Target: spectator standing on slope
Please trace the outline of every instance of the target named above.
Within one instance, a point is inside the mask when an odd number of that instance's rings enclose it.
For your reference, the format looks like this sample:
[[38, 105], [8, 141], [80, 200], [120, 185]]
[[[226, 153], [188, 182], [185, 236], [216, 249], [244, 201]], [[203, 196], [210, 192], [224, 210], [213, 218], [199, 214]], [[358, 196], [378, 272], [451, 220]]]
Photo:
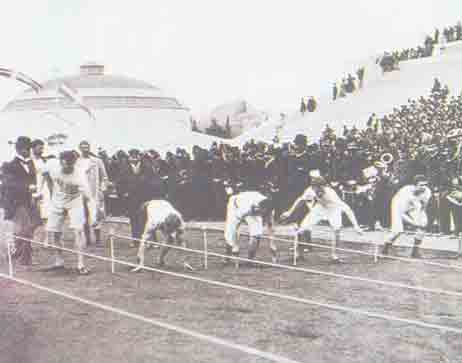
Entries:
[[300, 110], [301, 113], [303, 116], [306, 111], [306, 106], [304, 98], [302, 97], [301, 99]]
[[356, 73], [358, 78], [359, 84], [359, 89], [362, 89], [364, 84], [365, 69], [364, 67], [360, 67], [357, 71]]
[[339, 89], [338, 91], [338, 86], [336, 82], [333, 85], [333, 100], [334, 102], [337, 98], [338, 94]]

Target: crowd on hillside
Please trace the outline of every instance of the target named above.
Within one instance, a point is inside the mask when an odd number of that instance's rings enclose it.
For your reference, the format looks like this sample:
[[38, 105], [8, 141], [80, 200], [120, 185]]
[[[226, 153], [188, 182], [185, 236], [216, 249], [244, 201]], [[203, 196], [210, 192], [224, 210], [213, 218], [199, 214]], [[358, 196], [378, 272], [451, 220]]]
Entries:
[[[457, 25], [446, 27], [441, 31], [437, 28], [433, 35], [427, 35], [422, 45], [412, 48], [410, 48], [388, 52], [384, 52], [376, 61], [382, 68], [383, 72], [387, 72], [399, 69], [399, 63], [403, 61], [433, 56], [435, 48], [438, 44], [443, 47], [447, 43], [462, 40], [462, 22], [458, 22]], [[355, 75], [349, 74], [333, 84], [332, 93], [332, 97], [334, 101], [340, 98], [343, 98], [356, 91], [363, 88], [365, 73], [365, 66], [358, 68]]]
[[423, 43], [414, 48], [410, 48], [389, 52], [385, 52], [384, 55], [377, 60], [385, 71], [389, 70], [390, 65], [392, 65], [396, 68], [400, 62], [404, 61], [432, 56], [437, 45], [443, 48], [447, 42], [448, 43], [462, 40], [462, 22], [459, 22], [455, 25], [446, 27], [441, 31], [437, 28], [433, 35], [427, 35]]
[[335, 82], [333, 85], [333, 92], [332, 96], [334, 101], [339, 98], [343, 98], [348, 96], [347, 95], [355, 92], [358, 90], [363, 88], [365, 73], [365, 67], [360, 67], [356, 72], [356, 77], [351, 74], [344, 78], [339, 82]]

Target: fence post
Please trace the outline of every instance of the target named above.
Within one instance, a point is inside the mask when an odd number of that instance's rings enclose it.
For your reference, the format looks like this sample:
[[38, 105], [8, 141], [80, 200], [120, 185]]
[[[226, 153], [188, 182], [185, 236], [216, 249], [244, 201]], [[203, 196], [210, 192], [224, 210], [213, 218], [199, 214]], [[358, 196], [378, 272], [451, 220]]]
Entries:
[[458, 237], [458, 258], [461, 258], [462, 256], [462, 234], [459, 234]]
[[115, 260], [114, 241], [114, 236], [115, 232], [113, 227], [111, 227], [109, 233], [110, 246], [111, 264], [111, 271], [113, 275], [115, 272]]
[[293, 256], [293, 265], [295, 266], [297, 265], [297, 261], [298, 245], [299, 245], [297, 229], [295, 229], [294, 243], [293, 248], [294, 249]]
[[207, 270], [208, 268], [208, 247], [207, 232], [207, 228], [204, 226], [202, 226], [203, 236], [204, 254], [204, 269]]
[[13, 264], [12, 260], [11, 245], [9, 240], [7, 243], [8, 265], [9, 267], [9, 276], [12, 277], [13, 277]]
[[[237, 255], [233, 252], [234, 248], [233, 246], [232, 251], [231, 253], [233, 257], [240, 257], [239, 253], [240, 249], [240, 235], [239, 224], [235, 233], [236, 233], [236, 242], [238, 247], [238, 251]], [[234, 258], [233, 258], [235, 267], [236, 270], [240, 269], [239, 268], [239, 260]]]
[[377, 238], [375, 241], [374, 256], [374, 263], [377, 263], [378, 261], [379, 246], [379, 242]]

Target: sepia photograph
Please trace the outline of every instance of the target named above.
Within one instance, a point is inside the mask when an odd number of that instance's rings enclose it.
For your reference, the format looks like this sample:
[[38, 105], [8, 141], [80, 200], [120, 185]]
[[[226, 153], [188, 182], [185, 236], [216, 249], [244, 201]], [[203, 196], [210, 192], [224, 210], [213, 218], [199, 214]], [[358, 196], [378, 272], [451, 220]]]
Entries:
[[257, 1], [200, 1], [19, 0], [5, 2], [0, 17], [2, 37], [0, 64], [0, 363], [462, 363], [462, 2], [453, 0]]

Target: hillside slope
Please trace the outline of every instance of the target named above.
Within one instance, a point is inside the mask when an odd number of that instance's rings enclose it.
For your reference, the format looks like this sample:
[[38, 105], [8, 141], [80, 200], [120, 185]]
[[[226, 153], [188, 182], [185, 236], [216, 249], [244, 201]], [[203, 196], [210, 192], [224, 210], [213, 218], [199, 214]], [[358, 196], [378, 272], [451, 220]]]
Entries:
[[400, 71], [396, 71], [382, 75], [378, 66], [371, 61], [366, 69], [367, 78], [363, 89], [345, 98], [335, 101], [322, 99], [316, 112], [302, 116], [297, 112], [287, 118], [283, 124], [279, 121], [271, 121], [260, 127], [250, 131], [233, 140], [235, 144], [240, 145], [251, 139], [269, 141], [275, 136], [278, 125], [282, 127], [280, 133], [282, 139], [290, 141], [298, 132], [308, 135], [312, 141], [317, 140], [327, 122], [335, 131], [340, 132], [345, 124], [349, 127], [355, 125], [361, 128], [365, 126], [370, 115], [374, 112], [379, 116], [389, 113], [396, 107], [407, 103], [408, 99], [414, 99], [428, 94], [433, 84], [435, 77], [439, 78], [442, 84], [448, 84], [452, 94], [459, 94], [462, 89], [462, 42], [452, 43], [442, 54], [426, 58], [402, 62], [400, 66]]

